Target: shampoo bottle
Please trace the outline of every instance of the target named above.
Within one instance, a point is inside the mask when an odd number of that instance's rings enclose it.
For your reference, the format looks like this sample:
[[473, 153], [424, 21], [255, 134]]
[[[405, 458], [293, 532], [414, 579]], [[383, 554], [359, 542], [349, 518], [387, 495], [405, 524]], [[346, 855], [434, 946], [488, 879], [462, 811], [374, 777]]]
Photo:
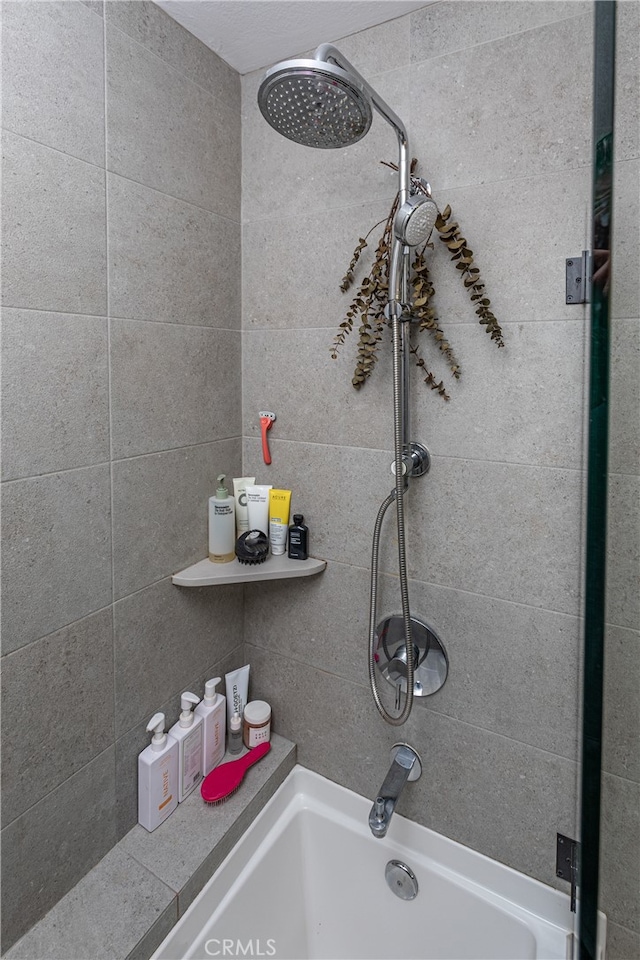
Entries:
[[150, 721], [146, 729], [154, 734], [151, 743], [140, 753], [138, 759], [138, 821], [149, 832], [155, 830], [178, 806], [178, 744], [175, 739], [165, 733], [165, 715], [158, 712]]
[[206, 681], [204, 698], [195, 709], [195, 715], [202, 717], [203, 735], [203, 775], [205, 776], [218, 765], [224, 756], [225, 748], [226, 718], [226, 701], [224, 696], [216, 693], [216, 687], [221, 681], [221, 677]]
[[199, 703], [199, 699], [194, 693], [186, 692], [181, 695], [181, 714], [178, 722], [171, 727], [169, 735], [178, 741], [179, 750], [178, 765], [178, 799], [181, 803], [192, 791], [202, 778], [202, 717], [194, 714], [193, 707]]
[[217, 480], [218, 486], [215, 497], [209, 498], [209, 559], [214, 562], [222, 563], [234, 561], [235, 557], [235, 547], [236, 533], [234, 499], [228, 495], [228, 490], [224, 485], [225, 475], [218, 475]]
[[293, 523], [289, 528], [289, 543], [288, 556], [293, 559], [304, 560], [308, 559], [308, 528], [304, 523], [304, 516], [298, 514], [293, 516]]

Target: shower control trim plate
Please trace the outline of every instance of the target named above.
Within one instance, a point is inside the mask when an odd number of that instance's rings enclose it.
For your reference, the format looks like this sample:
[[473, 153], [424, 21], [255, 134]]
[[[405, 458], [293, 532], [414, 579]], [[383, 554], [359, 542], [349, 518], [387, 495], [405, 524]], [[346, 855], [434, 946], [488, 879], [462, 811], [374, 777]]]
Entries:
[[[431, 627], [418, 617], [411, 616], [411, 628], [414, 651], [414, 697], [424, 697], [437, 692], [446, 682], [448, 671], [448, 658], [443, 645]], [[374, 658], [377, 668], [388, 683], [404, 694], [407, 688], [407, 651], [404, 636], [404, 619], [400, 613], [386, 617], [378, 623], [375, 640], [376, 644]]]

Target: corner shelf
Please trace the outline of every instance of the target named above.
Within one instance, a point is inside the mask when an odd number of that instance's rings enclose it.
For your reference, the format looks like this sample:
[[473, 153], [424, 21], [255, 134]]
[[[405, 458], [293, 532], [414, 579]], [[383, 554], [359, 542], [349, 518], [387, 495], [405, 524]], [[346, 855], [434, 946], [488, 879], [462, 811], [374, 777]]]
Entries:
[[286, 555], [276, 556], [271, 555], [263, 563], [256, 565], [242, 564], [236, 559], [227, 563], [214, 563], [208, 559], [204, 559], [173, 575], [172, 580], [173, 584], [186, 587], [196, 587], [212, 585], [221, 585], [313, 576], [323, 571], [326, 566], [326, 561], [313, 558], [301, 561], [289, 559]]

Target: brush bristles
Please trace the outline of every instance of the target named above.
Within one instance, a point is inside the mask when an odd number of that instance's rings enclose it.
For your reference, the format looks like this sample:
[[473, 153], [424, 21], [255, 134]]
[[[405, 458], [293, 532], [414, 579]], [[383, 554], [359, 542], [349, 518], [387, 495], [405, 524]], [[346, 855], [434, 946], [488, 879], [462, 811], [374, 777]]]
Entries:
[[241, 784], [238, 784], [236, 787], [223, 796], [215, 800], [206, 800], [205, 798], [205, 803], [212, 805], [219, 805], [223, 803], [227, 800], [233, 795], [237, 792]]

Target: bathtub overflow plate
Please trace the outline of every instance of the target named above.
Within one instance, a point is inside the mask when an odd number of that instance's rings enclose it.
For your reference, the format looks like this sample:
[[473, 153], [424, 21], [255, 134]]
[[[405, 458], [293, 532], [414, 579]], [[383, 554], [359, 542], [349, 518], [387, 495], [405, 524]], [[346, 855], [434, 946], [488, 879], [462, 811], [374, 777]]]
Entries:
[[388, 885], [391, 890], [395, 895], [404, 900], [413, 900], [417, 896], [418, 890], [418, 882], [412, 870], [403, 862], [396, 860], [390, 860], [387, 864], [385, 870], [385, 878]]

